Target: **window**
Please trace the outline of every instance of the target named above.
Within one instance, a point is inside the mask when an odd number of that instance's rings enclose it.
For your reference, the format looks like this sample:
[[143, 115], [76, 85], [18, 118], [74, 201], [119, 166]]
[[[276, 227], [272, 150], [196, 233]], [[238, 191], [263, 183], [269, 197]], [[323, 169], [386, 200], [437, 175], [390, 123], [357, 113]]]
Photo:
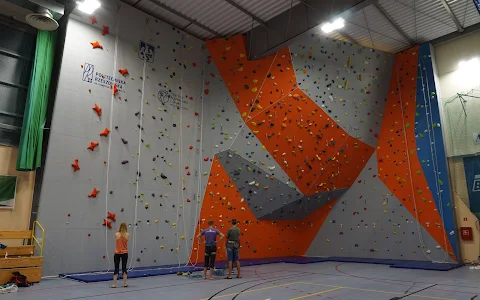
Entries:
[[8, 25], [0, 23], [0, 32], [2, 33], [0, 39], [0, 144], [7, 145], [18, 146], [20, 137], [24, 110], [27, 98], [28, 85], [30, 80], [35, 51], [36, 34], [10, 24]]

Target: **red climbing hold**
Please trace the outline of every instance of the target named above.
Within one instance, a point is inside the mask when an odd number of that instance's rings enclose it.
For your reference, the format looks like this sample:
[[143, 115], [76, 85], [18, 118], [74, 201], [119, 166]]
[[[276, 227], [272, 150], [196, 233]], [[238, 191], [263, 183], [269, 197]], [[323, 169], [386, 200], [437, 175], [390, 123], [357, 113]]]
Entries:
[[116, 95], [118, 93], [118, 89], [115, 83], [113, 86], [113, 95]]
[[194, 115], [197, 116], [200, 114], [197, 112], [195, 112]]
[[90, 16], [89, 18], [91, 21], [92, 26], [93, 24], [97, 23], [97, 21], [95, 17], [96, 16]]
[[113, 221], [114, 222], [116, 222], [116, 214], [115, 214], [108, 212], [108, 214], [107, 218]]
[[87, 196], [90, 198], [96, 198], [97, 195], [100, 191], [95, 188], [94, 188], [92, 192]]
[[106, 36], [104, 35], [109, 34], [109, 26], [107, 26], [103, 25], [103, 30], [101, 34], [103, 35], [101, 36]]
[[111, 229], [112, 228], [111, 221], [106, 219], [104, 219], [103, 227], [104, 226], [106, 226]]
[[101, 132], [100, 135], [101, 136], [107, 137], [109, 135], [110, 131], [108, 128], [105, 128], [104, 131]]
[[192, 174], [189, 172], [188, 171], [186, 175], [189, 176]]
[[98, 116], [101, 116], [102, 114], [102, 108], [100, 108], [96, 103], [92, 109], [96, 112]]
[[75, 159], [75, 161], [70, 165], [73, 167], [74, 171], [75, 172], [79, 170], [80, 168], [78, 163], [79, 161], [79, 159]]
[[90, 146], [86, 149], [90, 149], [88, 150], [94, 151], [95, 149], [99, 144], [99, 142], [90, 142]]
[[193, 146], [189, 146], [189, 149], [192, 150], [193, 148]]
[[191, 201], [188, 197], [186, 201], [187, 202], [191, 202]]
[[69, 213], [68, 216], [69, 217], [72, 215]]
[[187, 166], [185, 166], [185, 169], [188, 170], [190, 168]]
[[209, 90], [207, 89], [205, 89], [204, 92], [207, 96], [209, 94]]
[[209, 159], [209, 157], [205, 157], [204, 160], [205, 161], [207, 162]]
[[91, 44], [93, 48], [94, 49], [98, 48], [103, 49], [103, 46], [97, 41], [93, 42], [91, 42]]
[[89, 237], [92, 235], [89, 233], [88, 236]]
[[123, 75], [121, 76], [125, 76], [129, 74], [128, 69], [124, 68], [126, 69], [121, 69], [117, 70]]

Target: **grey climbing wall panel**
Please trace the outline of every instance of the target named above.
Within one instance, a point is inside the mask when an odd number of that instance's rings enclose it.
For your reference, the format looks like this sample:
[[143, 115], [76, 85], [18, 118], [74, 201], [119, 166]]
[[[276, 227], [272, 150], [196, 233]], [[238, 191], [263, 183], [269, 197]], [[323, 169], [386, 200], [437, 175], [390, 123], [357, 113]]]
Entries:
[[[201, 192], [198, 182], [201, 156], [200, 128], [199, 124], [201, 115], [197, 113], [201, 108], [203, 42], [140, 12], [121, 2], [118, 12], [102, 10], [95, 14], [95, 25], [88, 17], [69, 20], [61, 73], [53, 119], [38, 218], [46, 229], [44, 275], [63, 273], [113, 269], [114, 233], [121, 222], [126, 222], [133, 236], [129, 244], [130, 258], [129, 267], [149, 266], [175, 263], [184, 264], [189, 260], [193, 236], [201, 204], [197, 201]], [[112, 230], [102, 225], [108, 212], [116, 214], [116, 223], [111, 220]], [[117, 80], [118, 94], [112, 99], [112, 76]], [[73, 173], [71, 165], [77, 157], [81, 169]], [[92, 49], [90, 42], [98, 41], [104, 49]], [[96, 104], [103, 109], [99, 117], [91, 108]], [[99, 145], [92, 151], [87, 149], [91, 141], [98, 141]], [[100, 191], [96, 198], [88, 197], [94, 187]], [[98, 135], [106, 128], [112, 131], [106, 138]], [[109, 26], [109, 32], [102, 36], [103, 25]], [[118, 69], [128, 69], [128, 75], [122, 76]]]
[[249, 207], [257, 218], [261, 218], [302, 197], [303, 195], [256, 166], [243, 158], [231, 150], [226, 150], [216, 155], [216, 156], [242, 196]]
[[298, 84], [300, 88], [347, 132], [352, 136], [375, 148], [381, 124], [394, 60], [394, 55], [341, 41], [335, 40], [319, 35], [305, 35], [294, 44], [290, 46]]
[[352, 186], [344, 194], [339, 197], [325, 222], [311, 244], [306, 254], [308, 256], [332, 256], [355, 257], [382, 259], [422, 260], [451, 261], [448, 255], [400, 202], [377, 177], [377, 157], [375, 152]]
[[[295, 185], [289, 178], [277, 162], [265, 148], [262, 148], [262, 144], [258, 139], [245, 124], [215, 64], [211, 59], [208, 51], [206, 49], [204, 63], [204, 88], [209, 91], [204, 96], [204, 116], [203, 121], [204, 132], [209, 132], [203, 137], [204, 144], [203, 152], [205, 157], [212, 157], [212, 155], [223, 151], [229, 149], [264, 171], [269, 173], [282, 182], [296, 189]], [[205, 166], [207, 170], [209, 166]]]

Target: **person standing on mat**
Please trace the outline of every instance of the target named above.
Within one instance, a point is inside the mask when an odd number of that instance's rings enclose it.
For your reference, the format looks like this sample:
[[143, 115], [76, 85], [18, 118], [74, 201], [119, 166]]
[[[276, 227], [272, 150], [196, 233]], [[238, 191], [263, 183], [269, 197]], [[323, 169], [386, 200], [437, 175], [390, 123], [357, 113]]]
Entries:
[[116, 242], [116, 246], [114, 258], [115, 269], [112, 288], [116, 288], [117, 280], [119, 271], [120, 259], [122, 262], [123, 282], [123, 286], [127, 288], [127, 272], [128, 248], [128, 242], [130, 235], [127, 231], [127, 224], [122, 222], [118, 230], [115, 234]]
[[232, 275], [231, 277], [233, 267], [233, 263], [236, 263], [237, 273], [237, 278], [241, 278], [240, 272], [239, 251], [241, 230], [236, 226], [237, 222], [236, 218], [231, 220], [232, 227], [228, 229], [227, 236], [227, 244], [228, 270], [228, 275], [225, 279], [232, 279]]
[[205, 253], [204, 270], [204, 274], [203, 279], [206, 280], [207, 268], [210, 268], [210, 280], [213, 280], [213, 274], [215, 262], [217, 246], [217, 241], [216, 242], [217, 235], [220, 235], [220, 239], [218, 241], [219, 243], [225, 236], [221, 232], [213, 227], [215, 221], [209, 221], [208, 223], [209, 227], [198, 234], [197, 238], [201, 243], [201, 236], [205, 236]]

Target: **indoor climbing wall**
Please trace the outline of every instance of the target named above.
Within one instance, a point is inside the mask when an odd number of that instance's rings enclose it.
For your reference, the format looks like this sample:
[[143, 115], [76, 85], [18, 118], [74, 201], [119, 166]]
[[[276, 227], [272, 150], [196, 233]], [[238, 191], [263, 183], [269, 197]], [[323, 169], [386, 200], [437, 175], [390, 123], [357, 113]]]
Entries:
[[432, 63], [429, 44], [424, 44], [396, 55], [390, 87], [376, 152], [371, 158], [350, 189], [340, 197], [308, 250], [306, 255], [365, 257], [369, 258], [422, 260], [442, 262], [449, 262], [457, 258], [455, 235], [446, 168], [446, 162], [433, 74]]
[[[221, 79], [207, 91], [212, 94], [213, 86], [222, 90], [221, 103], [228, 102], [230, 107], [226, 114], [220, 105], [209, 113], [222, 112], [225, 120], [235, 120], [228, 128], [228, 134], [224, 136], [225, 128], [220, 130], [223, 142], [212, 142], [214, 162], [209, 176], [198, 229], [206, 228], [205, 221], [211, 219], [216, 221], [220, 229], [226, 230], [230, 219], [239, 218], [244, 246], [242, 257], [251, 258], [293, 255], [332, 256], [395, 259], [450, 261], [456, 259], [449, 240], [440, 238], [445, 231], [443, 224], [452, 229], [448, 220], [452, 215], [448, 198], [442, 189], [435, 189], [437, 197], [417, 203], [410, 191], [408, 204], [398, 190], [407, 185], [406, 179], [414, 175], [410, 169], [394, 170], [406, 162], [407, 142], [401, 124], [409, 122], [407, 112], [399, 109], [403, 100], [405, 106], [415, 104], [418, 109], [410, 128], [415, 128], [416, 139], [436, 133], [437, 147], [443, 148], [440, 131], [433, 132], [439, 125], [437, 104], [422, 104], [425, 99], [419, 96], [429, 87], [429, 97], [436, 102], [429, 54], [422, 54], [423, 64], [414, 48], [396, 56], [315, 35], [305, 35], [295, 44], [271, 56], [253, 61], [247, 61], [245, 38], [239, 36], [207, 42], [208, 55], [206, 67], [214, 69], [210, 76]], [[299, 227], [308, 223], [308, 250], [302, 243], [282, 251], [266, 243], [262, 250], [252, 245], [259, 240], [270, 240], [277, 230], [287, 237], [286, 228]], [[424, 158], [423, 163], [432, 178], [445, 174], [444, 170], [429, 163], [432, 159]], [[430, 181], [422, 186], [426, 194], [447, 180]], [[278, 162], [274, 167], [278, 175], [272, 174], [264, 161], [272, 157]], [[439, 196], [443, 197], [444, 214], [435, 216]], [[425, 65], [422, 84], [422, 74], [416, 75], [418, 63]], [[251, 138], [255, 138], [255, 151], [237, 150], [252, 146]], [[419, 215], [426, 212], [427, 206], [430, 219], [424, 222]], [[271, 226], [269, 230], [252, 230], [251, 226], [262, 227]], [[398, 137], [396, 148], [392, 150], [393, 136]], [[428, 118], [433, 112], [435, 121], [424, 119], [420, 113]], [[403, 155], [402, 159], [391, 159], [396, 155]], [[199, 255], [195, 246], [192, 255]], [[416, 205], [425, 207], [417, 212]], [[432, 151], [423, 151], [430, 156]], [[312, 220], [313, 215], [321, 218]], [[284, 172], [278, 173], [278, 166]], [[421, 179], [414, 184], [421, 185]]]
[[[307, 247], [338, 197], [346, 192], [371, 156], [374, 150], [385, 104], [393, 59], [388, 54], [317, 36], [307, 36], [298, 44], [263, 59], [252, 61], [247, 60], [245, 40], [242, 36], [206, 42], [208, 52], [205, 76], [210, 88], [206, 91], [205, 102], [217, 92], [215, 104], [208, 113], [220, 120], [208, 125], [215, 129], [220, 125], [220, 133], [210, 135], [212, 153], [222, 172], [210, 172], [200, 218], [199, 230], [204, 228], [206, 220], [213, 219], [225, 230], [231, 218], [242, 220], [243, 241], [249, 245], [258, 239], [268, 239], [272, 234], [258, 236], [258, 230], [243, 228], [244, 223], [250, 226], [274, 226], [282, 235], [286, 228], [299, 227], [309, 223], [308, 219], [315, 215], [322, 217], [303, 229], [308, 231], [309, 240], [305, 241]], [[260, 249], [248, 246], [243, 257], [268, 257], [290, 255], [303, 255], [307, 249], [303, 247], [281, 251], [272, 251], [275, 247]], [[226, 192], [217, 191], [219, 184], [223, 186]]]
[[[242, 259], [300, 255], [429, 260], [447, 261], [456, 259], [453, 224], [436, 95], [429, 49], [423, 46], [394, 55], [315, 35], [304, 35], [294, 44], [268, 57], [252, 61], [247, 60], [246, 37], [240, 36], [203, 42], [119, 2], [118, 9], [108, 8], [90, 17], [70, 17], [44, 173], [38, 220], [46, 227], [44, 275], [113, 269], [114, 231], [125, 221], [131, 233], [129, 267], [194, 264], [203, 260], [203, 247], [193, 237], [213, 219], [217, 228], [225, 233], [232, 219], [237, 219], [242, 233]], [[225, 258], [224, 250], [219, 249], [220, 260]]]
[[69, 20], [47, 156], [38, 219], [46, 229], [44, 275], [54, 275], [62, 272], [78, 272], [113, 269], [114, 233], [122, 222], [126, 222], [131, 233], [129, 267], [187, 263], [190, 256], [193, 235], [200, 208], [201, 151], [201, 98], [203, 91], [202, 69], [203, 65], [202, 42], [120, 2], [117, 10], [102, 10], [90, 17]]

